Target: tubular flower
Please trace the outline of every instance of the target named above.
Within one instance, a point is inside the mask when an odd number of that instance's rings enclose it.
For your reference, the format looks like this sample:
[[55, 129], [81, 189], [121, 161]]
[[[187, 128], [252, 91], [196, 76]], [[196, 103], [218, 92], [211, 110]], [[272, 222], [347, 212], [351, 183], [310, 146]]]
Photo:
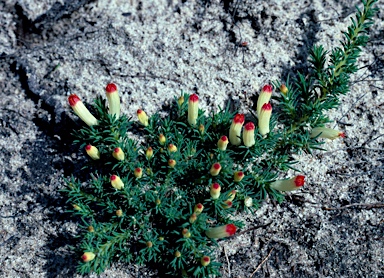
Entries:
[[197, 216], [198, 215], [203, 211], [204, 207], [201, 203], [199, 203], [195, 205], [194, 210], [194, 214], [195, 212]]
[[253, 199], [251, 197], [247, 196], [248, 197], [245, 197], [244, 201], [244, 205], [247, 207], [252, 207], [253, 205]]
[[177, 147], [173, 144], [169, 144], [168, 147], [168, 151], [171, 152], [176, 152], [177, 151]]
[[189, 98], [188, 105], [188, 123], [191, 125], [196, 125], [198, 116], [198, 105], [199, 99], [197, 95], [196, 94], [192, 94]]
[[147, 159], [151, 159], [153, 155], [153, 151], [152, 147], [148, 147], [146, 151], [146, 155]]
[[272, 93], [273, 87], [270, 85], [268, 84], [263, 87], [261, 92], [258, 98], [257, 105], [257, 114], [260, 119], [260, 114], [263, 106], [265, 103], [269, 103]]
[[345, 133], [339, 131], [334, 129], [323, 127], [315, 127], [317, 128], [313, 128], [311, 132], [310, 137], [313, 138], [318, 136], [320, 138], [324, 138], [333, 140], [340, 137], [345, 138]]
[[139, 167], [135, 169], [134, 172], [134, 176], [138, 179], [140, 179], [142, 177], [143, 173], [142, 168]]
[[234, 181], [236, 182], [240, 182], [244, 177], [244, 173], [241, 171], [238, 171], [234, 172]]
[[218, 183], [213, 183], [210, 188], [210, 194], [213, 200], [218, 199], [220, 195], [221, 187]]
[[210, 173], [212, 176], [216, 176], [220, 173], [221, 167], [220, 163], [215, 163], [211, 166]]
[[125, 157], [125, 155], [121, 148], [119, 147], [118, 147], [114, 149], [112, 155], [114, 158], [120, 161], [123, 161]]
[[231, 191], [228, 195], [228, 199], [226, 200], [233, 201], [236, 195], [237, 191], [235, 190], [231, 190]]
[[224, 151], [226, 150], [228, 143], [229, 142], [227, 136], [223, 135], [218, 141], [217, 145], [219, 150]]
[[137, 115], [140, 123], [145, 126], [148, 126], [149, 123], [148, 122], [149, 119], [147, 115], [144, 110], [138, 109], [137, 111]]
[[169, 159], [168, 162], [169, 167], [174, 168], [176, 165], [176, 161], [173, 159]]
[[82, 120], [89, 126], [97, 125], [98, 123], [97, 119], [94, 117], [84, 105], [82, 101], [80, 99], [76, 94], [72, 94], [68, 97], [68, 101], [73, 110], [78, 117]]
[[269, 125], [272, 112], [272, 107], [270, 103], [266, 103], [262, 106], [261, 110], [258, 123], [259, 129], [260, 134], [263, 136], [270, 132]]
[[118, 119], [120, 114], [120, 100], [117, 87], [116, 84], [112, 83], [111, 83], [107, 85], [105, 90], [106, 92], [107, 99], [109, 104], [109, 114], [117, 116], [116, 117], [116, 119]]
[[227, 225], [215, 227], [210, 229], [206, 230], [206, 233], [207, 237], [212, 238], [216, 238], [216, 239], [228, 237], [233, 235], [236, 233], [237, 227], [233, 224], [227, 224]]
[[160, 134], [159, 137], [159, 143], [162, 145], [164, 145], [166, 141], [166, 139], [164, 135], [162, 134]]
[[85, 252], [81, 257], [81, 260], [82, 258], [83, 262], [87, 262], [92, 261], [95, 257], [96, 255], [92, 252]]
[[236, 114], [234, 118], [230, 127], [229, 134], [229, 141], [230, 141], [232, 145], [240, 145], [241, 143], [240, 134], [241, 136], [241, 130], [244, 123], [244, 118], [245, 120], [244, 114]]
[[116, 175], [112, 175], [110, 178], [111, 183], [112, 187], [114, 187], [116, 189], [120, 190], [124, 188], [124, 184], [120, 178]]
[[276, 190], [285, 191], [293, 191], [298, 189], [304, 185], [305, 181], [305, 176], [301, 175], [299, 175], [290, 179], [280, 180], [278, 180], [270, 184], [270, 187]]
[[100, 155], [99, 150], [95, 147], [89, 144], [87, 145], [86, 145], [85, 149], [87, 154], [94, 160], [96, 160], [100, 159]]
[[209, 265], [210, 263], [210, 257], [208, 256], [203, 256], [201, 259], [201, 265], [204, 267]]
[[254, 133], [255, 129], [255, 125], [251, 122], [247, 122], [249, 123], [245, 124], [243, 134], [243, 140], [244, 144], [246, 147], [250, 147], [254, 145], [255, 143], [255, 137]]

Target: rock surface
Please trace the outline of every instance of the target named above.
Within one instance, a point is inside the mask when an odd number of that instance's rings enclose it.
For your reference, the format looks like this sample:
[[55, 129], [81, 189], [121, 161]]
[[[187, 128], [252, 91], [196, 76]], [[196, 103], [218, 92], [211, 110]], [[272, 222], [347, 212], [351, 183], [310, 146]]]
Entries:
[[[80, 277], [74, 272], [78, 260], [68, 246], [75, 244], [76, 223], [66, 211], [69, 207], [58, 190], [64, 187], [64, 178], [80, 172], [83, 154], [71, 144], [70, 132], [74, 124], [66, 102], [67, 95], [74, 92], [90, 103], [96, 94], [102, 94], [106, 84], [112, 81], [118, 84], [122, 93], [123, 112], [133, 116], [138, 108], [144, 108], [149, 115], [167, 104], [182, 91], [198, 93], [208, 111], [230, 100], [235, 109], [245, 112], [252, 107], [263, 84], [276, 80], [282, 80], [298, 70], [305, 71], [309, 48], [315, 44], [323, 44], [327, 50], [337, 45], [347, 27], [359, 1], [336, 0], [204, 1], [151, 0], [147, 1], [98, 1], [4, 0], [0, 5], [0, 164], [0, 277]], [[238, 236], [222, 243], [221, 255], [223, 277], [384, 277], [384, 226], [383, 205], [384, 113], [384, 45], [384, 5], [381, 1], [377, 6], [381, 9], [372, 28], [371, 41], [363, 52], [358, 65], [360, 69], [351, 82], [351, 93], [342, 98], [342, 106], [330, 114], [337, 128], [346, 132], [348, 138], [327, 143], [325, 152], [297, 156], [298, 167], [308, 178], [304, 189], [287, 197], [287, 201], [280, 205], [267, 201], [255, 215], [238, 215], [249, 223]], [[157, 277], [156, 269], [115, 264], [100, 277]]]

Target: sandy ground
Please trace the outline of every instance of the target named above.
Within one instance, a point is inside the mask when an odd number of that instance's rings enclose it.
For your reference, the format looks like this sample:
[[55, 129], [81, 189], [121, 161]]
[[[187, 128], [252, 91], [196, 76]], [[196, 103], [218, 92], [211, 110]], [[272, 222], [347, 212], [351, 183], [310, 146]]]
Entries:
[[[132, 116], [138, 108], [143, 108], [150, 114], [169, 103], [181, 91], [198, 93], [209, 112], [229, 100], [240, 112], [252, 108], [262, 85], [275, 80], [284, 80], [288, 74], [305, 69], [309, 47], [321, 43], [328, 49], [337, 45], [359, 1], [339, 0], [205, 1], [128, 1], [2, 0], [0, 6], [0, 174], [0, 277], [77, 277], [75, 267], [79, 258], [75, 257], [69, 246], [76, 244], [76, 220], [66, 213], [65, 199], [58, 191], [64, 185], [63, 178], [71, 174], [79, 174], [84, 156], [71, 143], [70, 131], [74, 127], [65, 98], [71, 93], [76, 93], [87, 101], [102, 93], [105, 85], [112, 81], [118, 84], [122, 92], [123, 112]], [[384, 86], [383, 82], [384, 64], [384, 3], [379, 1], [380, 12], [372, 29], [372, 39], [359, 60], [359, 72], [352, 78], [350, 94], [342, 98], [342, 107], [330, 113], [335, 127], [346, 132], [348, 138], [326, 143], [327, 152], [316, 152], [312, 155], [298, 155], [298, 166], [308, 178], [304, 189], [287, 197], [287, 202], [280, 205], [267, 201], [255, 215], [237, 215], [247, 221], [247, 226], [236, 237], [222, 243], [221, 256], [223, 277], [384, 277], [383, 163], [384, 159]], [[115, 264], [100, 277], [157, 277], [157, 269]], [[248, 42], [248, 47], [242, 47], [241, 42]]]

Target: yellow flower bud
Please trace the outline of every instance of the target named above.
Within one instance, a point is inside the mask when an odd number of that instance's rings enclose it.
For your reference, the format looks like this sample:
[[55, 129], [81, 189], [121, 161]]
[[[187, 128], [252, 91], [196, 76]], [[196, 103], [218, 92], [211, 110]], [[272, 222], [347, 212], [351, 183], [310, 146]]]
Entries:
[[96, 160], [100, 159], [100, 155], [99, 150], [95, 147], [89, 144], [85, 147], [86, 152], [88, 155], [89, 156], [94, 160]]
[[135, 169], [134, 172], [134, 176], [138, 179], [140, 179], [142, 177], [143, 173], [142, 168], [139, 167]]
[[225, 151], [227, 147], [229, 141], [228, 140], [227, 136], [224, 136], [223, 134], [219, 140], [217, 145], [219, 150]]
[[107, 99], [109, 104], [109, 114], [117, 116], [116, 117], [116, 119], [118, 119], [120, 114], [120, 100], [117, 87], [114, 83], [111, 83], [107, 85], [105, 90], [106, 92]]
[[196, 125], [198, 116], [198, 105], [199, 99], [197, 95], [196, 94], [192, 94], [189, 98], [188, 105], [188, 123], [191, 125]]
[[278, 180], [270, 184], [270, 187], [276, 190], [285, 191], [293, 191], [299, 189], [304, 185], [305, 181], [305, 176], [301, 175], [299, 175], [290, 179], [280, 180]]
[[210, 194], [213, 200], [218, 199], [220, 195], [221, 187], [218, 183], [213, 183], [210, 188]]
[[273, 86], [272, 88], [272, 86], [267, 84], [267, 85], [264, 86], [258, 98], [257, 105], [257, 114], [259, 118], [260, 116], [260, 115], [262, 108], [265, 103], [269, 103], [270, 99], [272, 95]]
[[145, 126], [148, 126], [149, 122], [148, 121], [149, 119], [147, 115], [144, 110], [138, 109], [137, 111], [137, 115], [140, 123]]
[[244, 144], [246, 147], [250, 147], [254, 145], [255, 145], [255, 133], [254, 135], [255, 125], [251, 122], [247, 122], [249, 123], [245, 124], [243, 134], [243, 140]]
[[120, 178], [116, 175], [112, 175], [110, 178], [111, 183], [112, 187], [114, 187], [116, 189], [120, 190], [124, 188], [124, 184]]
[[121, 148], [119, 147], [115, 148], [114, 149], [112, 155], [114, 158], [120, 161], [123, 161], [125, 157], [125, 155]]
[[345, 133], [339, 131], [334, 129], [323, 127], [315, 127], [317, 128], [313, 128], [311, 132], [310, 137], [313, 138], [318, 136], [320, 138], [324, 138], [333, 140], [340, 137], [345, 138]]
[[270, 132], [270, 127], [269, 129], [271, 115], [272, 111], [272, 107], [270, 103], [266, 103], [262, 106], [261, 110], [258, 123], [259, 129], [260, 134], [263, 136]]
[[244, 114], [236, 114], [234, 118], [230, 127], [229, 134], [229, 141], [230, 141], [232, 145], [240, 145], [241, 143], [240, 134], [241, 136], [241, 130], [245, 119]]
[[92, 261], [95, 257], [96, 255], [92, 252], [85, 252], [81, 257], [81, 260], [82, 258], [83, 262], [87, 262]]
[[89, 126], [97, 125], [98, 123], [97, 119], [94, 117], [84, 105], [82, 101], [80, 99], [76, 94], [72, 94], [68, 97], [68, 101], [73, 110], [75, 114]]

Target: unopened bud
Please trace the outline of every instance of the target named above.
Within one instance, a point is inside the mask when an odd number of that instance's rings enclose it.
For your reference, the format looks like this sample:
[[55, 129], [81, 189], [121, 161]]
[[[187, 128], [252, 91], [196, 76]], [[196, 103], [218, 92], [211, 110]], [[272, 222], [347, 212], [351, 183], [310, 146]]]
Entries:
[[148, 122], [149, 119], [147, 115], [144, 110], [138, 109], [137, 111], [137, 115], [140, 123], [145, 126], [148, 126], [149, 123]]
[[89, 144], [87, 145], [86, 145], [85, 149], [87, 154], [94, 160], [96, 160], [100, 159], [100, 155], [99, 150], [95, 147]]
[[181, 106], [184, 102], [184, 96], [180, 96], [177, 101], [178, 105]]
[[162, 145], [164, 145], [166, 141], [166, 139], [164, 135], [162, 134], [160, 134], [159, 137], [159, 143]]
[[188, 229], [184, 228], [182, 231], [182, 234], [184, 238], [190, 238], [191, 236], [191, 234]]
[[74, 204], [72, 206], [74, 210], [81, 211], [81, 209], [78, 205]]
[[252, 207], [253, 205], [253, 199], [251, 197], [247, 196], [248, 197], [245, 197], [244, 201], [244, 205], [247, 207]]
[[270, 132], [270, 127], [269, 129], [271, 115], [272, 113], [272, 107], [270, 103], [266, 103], [262, 106], [261, 110], [258, 123], [259, 129], [260, 134], [263, 136]]
[[80, 99], [76, 94], [72, 94], [68, 97], [68, 101], [73, 110], [75, 114], [89, 126], [97, 125], [98, 123], [97, 119], [94, 117], [84, 105], [82, 101]]
[[189, 221], [191, 224], [195, 222], [197, 219], [197, 215], [198, 214], [194, 213], [190, 216]]
[[153, 151], [152, 147], [148, 147], [146, 151], [146, 155], [147, 159], [151, 159], [153, 155]]
[[158, 197], [155, 201], [156, 205], [160, 205], [161, 203], [161, 201]]
[[95, 257], [96, 255], [92, 252], [85, 252], [81, 257], [81, 260], [82, 258], [83, 262], [87, 262], [92, 261]]
[[168, 151], [171, 152], [176, 152], [177, 151], [177, 147], [173, 144], [169, 144], [168, 147]]
[[289, 91], [285, 84], [281, 84], [280, 88], [280, 92], [284, 95], [287, 95], [288, 91]]
[[175, 256], [177, 258], [181, 257], [181, 252], [179, 251], [175, 251], [174, 257]]
[[123, 215], [123, 211], [120, 209], [116, 211], [116, 216], [121, 217]]
[[115, 148], [114, 149], [112, 155], [114, 158], [120, 161], [123, 161], [125, 157], [125, 155], [121, 148], [119, 147]]
[[111, 183], [112, 187], [114, 187], [116, 189], [120, 190], [124, 188], [124, 184], [120, 178], [116, 175], [112, 175], [110, 178]]
[[244, 173], [241, 171], [238, 171], [234, 172], [234, 181], [236, 182], [240, 182], [244, 177]]
[[334, 129], [323, 127], [317, 127], [312, 129], [310, 136], [312, 138], [316, 137], [329, 139], [333, 140], [340, 137], [345, 138], [345, 133], [339, 131]]
[[219, 174], [222, 167], [221, 167], [220, 163], [215, 163], [211, 166], [210, 173], [213, 176], [217, 176]]
[[220, 195], [221, 187], [218, 183], [213, 183], [210, 188], [210, 194], [213, 200], [218, 199]]
[[188, 123], [191, 125], [196, 125], [196, 121], [198, 117], [198, 105], [199, 99], [197, 95], [196, 94], [192, 94], [189, 98], [188, 105]]
[[233, 201], [227, 200], [222, 204], [222, 206], [224, 209], [228, 209], [228, 208], [232, 207], [233, 203], [231, 202]]
[[229, 134], [229, 141], [230, 141], [232, 145], [240, 145], [241, 143], [240, 134], [241, 136], [241, 130], [245, 119], [244, 114], [236, 114], [234, 118], [230, 127]]
[[270, 99], [271, 99], [273, 87], [270, 85], [268, 84], [263, 87], [261, 92], [258, 98], [257, 105], [257, 114], [259, 118], [260, 116], [260, 115], [262, 108], [265, 103], [269, 103]]
[[205, 131], [205, 128], [203, 124], [200, 124], [198, 129], [199, 129], [200, 134], [202, 134], [203, 135]]
[[148, 248], [152, 248], [153, 247], [153, 243], [151, 241], [147, 241], [146, 244], [146, 245]]
[[305, 181], [305, 176], [301, 175], [299, 175], [290, 179], [280, 180], [278, 180], [270, 184], [270, 187], [276, 190], [285, 191], [292, 191], [296, 190], [300, 188], [304, 185]]
[[208, 256], [203, 256], [201, 259], [201, 265], [204, 267], [209, 265], [210, 263], [210, 257]]
[[225, 151], [227, 147], [229, 141], [228, 140], [227, 136], [224, 136], [224, 135], [218, 140], [218, 144], [217, 145], [219, 150]]
[[169, 159], [168, 162], [169, 167], [174, 168], [176, 165], [176, 161], [173, 159]]
[[142, 168], [139, 167], [135, 169], [134, 172], [134, 176], [138, 179], [140, 179], [142, 177], [143, 173]]
[[195, 205], [194, 209], [194, 213], [196, 213], [198, 215], [203, 211], [204, 207], [201, 203], [199, 203]]
[[89, 230], [87, 231], [92, 233], [95, 232], [94, 228], [91, 224], [91, 226], [88, 226], [87, 230]]
[[236, 195], [237, 191], [235, 190], [231, 190], [228, 195], [228, 199], [229, 201], [233, 201]]

